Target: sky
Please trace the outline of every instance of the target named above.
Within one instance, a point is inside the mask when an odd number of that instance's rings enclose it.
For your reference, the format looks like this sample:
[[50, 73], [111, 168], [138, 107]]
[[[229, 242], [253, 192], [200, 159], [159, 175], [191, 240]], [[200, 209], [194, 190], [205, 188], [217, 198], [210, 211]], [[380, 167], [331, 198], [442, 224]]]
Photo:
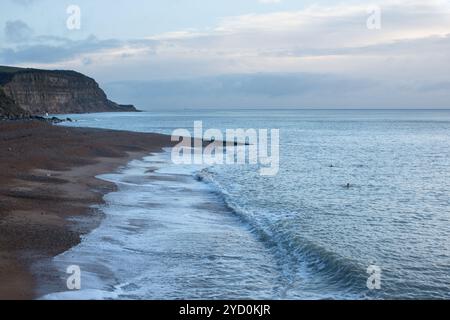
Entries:
[[133, 103], [142, 109], [215, 107], [224, 108], [450, 108], [450, 0], [376, 0], [372, 1], [350, 0], [335, 1], [283, 0], [71, 0], [3, 0], [0, 15], [0, 64], [27, 67], [76, 70], [96, 79], [112, 99], [122, 103]]

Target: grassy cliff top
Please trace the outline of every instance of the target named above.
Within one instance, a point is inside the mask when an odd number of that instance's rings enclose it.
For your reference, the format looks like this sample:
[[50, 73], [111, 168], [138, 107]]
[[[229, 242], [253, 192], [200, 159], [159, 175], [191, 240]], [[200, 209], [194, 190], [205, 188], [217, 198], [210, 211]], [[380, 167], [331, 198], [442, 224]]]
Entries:
[[41, 69], [25, 68], [6, 66], [0, 66], [0, 86], [5, 84], [12, 80], [12, 79], [16, 74], [31, 73], [48, 73], [57, 75], [61, 75], [79, 77], [83, 77], [90, 78], [80, 73], [72, 70], [49, 70]]
[[84, 75], [78, 72], [71, 70], [49, 70], [45, 69], [25, 68], [18, 67], [4, 66], [0, 65], [0, 74], [7, 74], [12, 75], [16, 73], [40, 72], [53, 73], [73, 74]]
[[0, 73], [15, 73], [20, 71], [27, 70], [27, 69], [16, 67], [4, 66], [0, 66]]

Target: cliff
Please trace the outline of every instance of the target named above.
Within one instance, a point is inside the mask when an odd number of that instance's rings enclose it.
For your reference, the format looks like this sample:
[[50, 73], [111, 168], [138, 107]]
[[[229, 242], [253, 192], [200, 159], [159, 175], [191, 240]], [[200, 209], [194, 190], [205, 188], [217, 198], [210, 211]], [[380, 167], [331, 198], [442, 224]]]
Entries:
[[57, 114], [77, 113], [110, 112], [137, 111], [132, 105], [120, 105], [107, 99], [106, 94], [93, 79], [74, 71], [70, 71], [26, 69], [7, 67], [0, 67], [0, 115], [14, 114], [18, 115], [22, 114], [41, 115], [46, 113]]
[[0, 86], [0, 117], [13, 118], [18, 118], [25, 117], [29, 116], [29, 113], [24, 110], [11, 99], [5, 95], [5, 94], [2, 88]]

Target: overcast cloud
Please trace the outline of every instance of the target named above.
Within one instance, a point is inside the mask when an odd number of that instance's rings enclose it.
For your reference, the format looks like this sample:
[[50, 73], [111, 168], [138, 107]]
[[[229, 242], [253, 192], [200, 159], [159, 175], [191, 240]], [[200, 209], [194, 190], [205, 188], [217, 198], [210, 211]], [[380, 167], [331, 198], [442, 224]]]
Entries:
[[[58, 11], [49, 11], [44, 23], [38, 13], [57, 0], [43, 0], [27, 1], [9, 0], [0, 14], [0, 24], [4, 30], [0, 47], [0, 64], [48, 68], [74, 69], [88, 74], [99, 80], [115, 98], [149, 106], [184, 106], [257, 107], [261, 106], [310, 107], [450, 107], [450, 63], [450, 2], [442, 0], [419, 1], [415, 0], [377, 1], [381, 14], [381, 30], [368, 30], [366, 23], [371, 13], [367, 10], [374, 2], [358, 1], [345, 1], [338, 5], [331, 1], [269, 1], [248, 0], [244, 1], [215, 1], [216, 7], [212, 7], [209, 0], [153, 2], [136, 1], [136, 5], [126, 7], [122, 1], [117, 1], [122, 17], [105, 1], [78, 1], [82, 12], [82, 28], [76, 32], [65, 29], [66, 8], [69, 3], [58, 1]], [[173, 24], [160, 23], [156, 14]], [[127, 17], [131, 20], [124, 24], [119, 23]], [[23, 6], [29, 9], [24, 15]]]

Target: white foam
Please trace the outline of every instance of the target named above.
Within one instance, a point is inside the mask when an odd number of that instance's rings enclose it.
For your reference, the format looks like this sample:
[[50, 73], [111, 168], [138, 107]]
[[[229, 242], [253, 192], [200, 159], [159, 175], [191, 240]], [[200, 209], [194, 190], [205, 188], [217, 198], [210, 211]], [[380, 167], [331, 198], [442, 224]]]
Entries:
[[199, 167], [177, 166], [170, 163], [170, 154], [166, 152], [133, 161], [120, 172], [100, 176], [105, 180], [117, 183], [119, 191], [105, 195], [106, 205], [102, 207], [105, 217], [100, 226], [84, 238], [81, 244], [54, 258], [55, 269], [63, 271], [70, 265], [79, 265], [82, 272], [82, 291], [67, 291], [61, 287], [62, 292], [45, 295], [42, 299], [187, 299], [210, 298], [270, 298], [277, 295], [277, 267], [268, 249], [258, 242], [246, 226], [226, 208], [210, 190], [208, 185], [195, 180], [192, 175]]

